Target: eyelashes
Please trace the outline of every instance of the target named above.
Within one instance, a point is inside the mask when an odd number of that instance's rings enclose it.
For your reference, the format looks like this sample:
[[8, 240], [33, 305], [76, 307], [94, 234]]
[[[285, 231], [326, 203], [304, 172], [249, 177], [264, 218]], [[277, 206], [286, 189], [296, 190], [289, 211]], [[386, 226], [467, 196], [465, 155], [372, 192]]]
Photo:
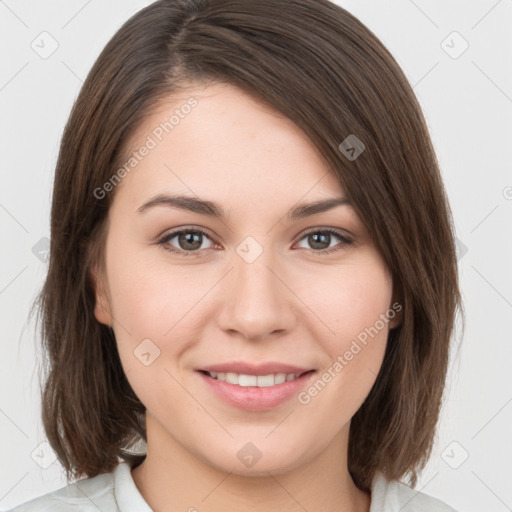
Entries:
[[[201, 248], [205, 239], [212, 240], [211, 236], [203, 229], [194, 227], [186, 227], [171, 232], [165, 235], [157, 241], [157, 245], [162, 246], [165, 250], [178, 255], [186, 257], [194, 257], [201, 256], [204, 251], [210, 251], [215, 244], [213, 242], [209, 247]], [[339, 231], [331, 228], [316, 228], [303, 234], [299, 242], [306, 239], [306, 243], [321, 244], [325, 244], [327, 239], [329, 247], [325, 248], [303, 248], [308, 252], [322, 256], [346, 249], [346, 247], [352, 245], [354, 241]], [[186, 245], [191, 244], [192, 248], [188, 250], [174, 246], [170, 242], [177, 237], [178, 244]], [[338, 239], [339, 243], [331, 247], [332, 238]]]
[[197, 238], [201, 239], [203, 237], [210, 239], [212, 238], [205, 231], [199, 228], [184, 228], [179, 230], [174, 231], [166, 235], [158, 241], [158, 244], [162, 245], [165, 249], [171, 252], [181, 254], [185, 256], [197, 256], [200, 251], [196, 250], [189, 251], [182, 249], [177, 248], [171, 245], [170, 246], [170, 241], [176, 237], [180, 237], [180, 242], [190, 243], [194, 244], [194, 241], [191, 241], [185, 237], [182, 238], [181, 235], [191, 234], [195, 235], [196, 242], [197, 242]]
[[[315, 230], [311, 230], [305, 233], [300, 239], [301, 241], [315, 235], [320, 235], [324, 237], [326, 234], [331, 242], [333, 237], [338, 239], [341, 242], [331, 247], [329, 242], [329, 247], [324, 249], [312, 249], [306, 248], [306, 250], [312, 251], [321, 255], [328, 254], [342, 250], [354, 242], [349, 238], [340, 232], [331, 228], [326, 228], [320, 229], [316, 228]], [[315, 243], [323, 243], [316, 240]]]

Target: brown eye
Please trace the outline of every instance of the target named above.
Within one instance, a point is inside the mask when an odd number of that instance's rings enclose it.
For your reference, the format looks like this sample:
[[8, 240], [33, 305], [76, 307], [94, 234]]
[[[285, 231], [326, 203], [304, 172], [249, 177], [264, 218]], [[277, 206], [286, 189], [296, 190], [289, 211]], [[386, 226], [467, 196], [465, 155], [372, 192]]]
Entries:
[[[164, 246], [164, 248], [172, 252], [181, 253], [185, 255], [195, 255], [202, 249], [209, 249], [213, 244], [208, 245], [207, 247], [203, 247], [203, 244], [206, 239], [211, 241], [209, 236], [204, 231], [197, 229], [182, 229], [170, 233], [164, 236], [158, 243]], [[177, 240], [171, 243], [175, 239]]]
[[[344, 247], [353, 243], [353, 241], [349, 239], [338, 231], [328, 229], [322, 230], [312, 231], [306, 234], [301, 240], [305, 240], [309, 247], [304, 248], [309, 249], [320, 254], [324, 254], [343, 249]], [[336, 241], [337, 238], [338, 242], [331, 246], [331, 243]]]
[[202, 240], [203, 234], [196, 232], [183, 232], [177, 235], [176, 234], [177, 239], [180, 249], [187, 250], [195, 250], [200, 249], [202, 244]]

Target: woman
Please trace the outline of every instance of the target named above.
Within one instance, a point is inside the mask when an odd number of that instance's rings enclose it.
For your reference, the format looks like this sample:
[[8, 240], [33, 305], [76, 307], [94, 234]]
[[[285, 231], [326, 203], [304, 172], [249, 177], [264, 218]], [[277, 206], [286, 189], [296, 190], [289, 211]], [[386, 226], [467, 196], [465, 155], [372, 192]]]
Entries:
[[13, 510], [38, 510], [167, 511], [295, 510], [322, 511], [451, 511], [451, 507], [398, 481], [406, 477], [412, 487], [430, 455], [443, 394], [453, 322], [460, 300], [451, 216], [437, 162], [420, 107], [401, 69], [376, 36], [345, 10], [326, 0], [209, 0], [158, 1], [141, 10], [121, 27], [99, 56], [81, 90], [63, 136], [54, 183], [49, 271], [39, 302], [49, 371], [43, 393], [43, 420], [47, 437], [70, 478], [86, 478]]

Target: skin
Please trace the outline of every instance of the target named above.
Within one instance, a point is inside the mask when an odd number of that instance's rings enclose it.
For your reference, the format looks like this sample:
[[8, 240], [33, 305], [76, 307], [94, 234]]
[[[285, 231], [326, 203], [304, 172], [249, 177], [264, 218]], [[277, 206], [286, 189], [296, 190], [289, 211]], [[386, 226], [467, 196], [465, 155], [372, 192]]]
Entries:
[[[383, 361], [389, 329], [395, 327], [398, 316], [388, 324], [306, 405], [294, 398], [265, 412], [243, 411], [227, 404], [214, 396], [194, 369], [210, 364], [239, 360], [255, 362], [277, 361], [317, 370], [319, 378], [350, 347], [352, 341], [391, 307], [394, 301], [391, 277], [365, 226], [349, 204], [299, 220], [286, 220], [285, 213], [298, 204], [345, 195], [343, 189], [311, 142], [293, 122], [229, 84], [214, 84], [204, 89], [195, 86], [165, 99], [138, 128], [129, 147], [139, 148], [155, 128], [192, 95], [199, 103], [117, 186], [108, 218], [104, 268], [95, 270], [97, 296], [95, 314], [98, 321], [113, 327], [123, 367], [131, 386], [147, 409], [147, 459], [131, 472], [135, 483], [147, 503], [157, 512], [180, 510], [217, 511], [368, 511], [371, 497], [356, 487], [346, 467], [350, 420], [371, 390]], [[137, 208], [159, 193], [183, 194], [213, 201], [224, 207], [228, 217], [223, 220], [162, 205], [138, 213]], [[197, 242], [194, 257], [168, 251], [165, 246], [184, 252], [191, 247], [177, 237], [159, 245], [159, 239], [178, 227], [202, 228], [209, 233]], [[304, 231], [329, 227], [354, 240], [350, 246], [333, 235], [318, 246]], [[250, 264], [235, 251], [247, 236], [253, 237], [264, 251]], [[133, 354], [144, 339], [150, 339], [161, 353], [148, 367]], [[252, 442], [263, 456], [252, 468], [245, 467], [236, 454], [247, 442]], [[321, 252], [336, 246], [338, 250], [322, 256]]]

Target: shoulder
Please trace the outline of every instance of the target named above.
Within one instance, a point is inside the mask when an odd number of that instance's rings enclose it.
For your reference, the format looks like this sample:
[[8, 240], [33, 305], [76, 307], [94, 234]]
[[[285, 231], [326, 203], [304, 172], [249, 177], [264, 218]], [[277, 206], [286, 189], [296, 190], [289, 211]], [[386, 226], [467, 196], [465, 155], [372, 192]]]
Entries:
[[98, 512], [99, 509], [103, 512], [117, 512], [118, 510], [114, 494], [114, 472], [99, 475], [95, 477], [79, 480], [62, 488], [39, 497], [17, 506], [6, 512], [68, 512], [72, 511], [89, 512]]
[[377, 472], [372, 483], [372, 495], [370, 512], [453, 512], [457, 511], [442, 501], [426, 494], [415, 490], [408, 486], [396, 480], [389, 481], [382, 473]]

